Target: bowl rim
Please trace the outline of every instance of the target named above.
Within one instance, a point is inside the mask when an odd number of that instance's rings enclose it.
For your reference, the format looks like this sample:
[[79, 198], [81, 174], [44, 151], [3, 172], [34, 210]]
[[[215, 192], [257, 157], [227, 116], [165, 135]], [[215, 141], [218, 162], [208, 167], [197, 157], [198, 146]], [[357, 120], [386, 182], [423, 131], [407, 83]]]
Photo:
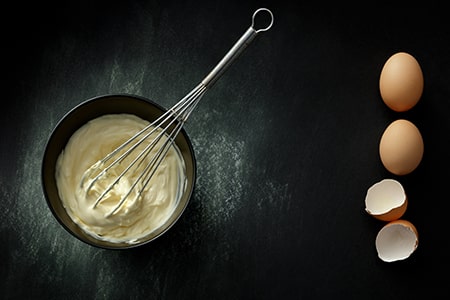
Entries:
[[[77, 234], [64, 222], [52, 203], [46, 182], [46, 169], [48, 157], [48, 150], [56, 133], [68, 118], [79, 111], [82, 108], [89, 105], [93, 105], [95, 102], [109, 98], [127, 98], [135, 100], [154, 107], [162, 113], [168, 110], [167, 108], [150, 99], [139, 95], [127, 93], [107, 93], [86, 99], [74, 106], [63, 114], [63, 116], [59, 119], [50, 132], [44, 145], [44, 149], [41, 161], [41, 186], [45, 200], [53, 216], [66, 231], [79, 240], [92, 246], [103, 249], [120, 250], [135, 248], [148, 244], [163, 235], [171, 228], [175, 225], [183, 214], [191, 200], [196, 186], [197, 174], [197, 165], [196, 158], [192, 142], [184, 127], [183, 127], [179, 133], [184, 139], [192, 162], [192, 178], [191, 187], [186, 189], [185, 194], [186, 199], [183, 205], [178, 211], [174, 210], [173, 214], [177, 214], [173, 218], [162, 230], [152, 237], [141, 241], [137, 243], [122, 243], [118, 244], [104, 241], [97, 239], [85, 239]], [[100, 116], [109, 113], [99, 113]], [[79, 127], [78, 127], [73, 130], [72, 135]], [[84, 124], [92, 118], [88, 118]], [[62, 145], [63, 150], [66, 144]], [[58, 202], [60, 200], [58, 195]], [[77, 226], [75, 222], [71, 221]]]

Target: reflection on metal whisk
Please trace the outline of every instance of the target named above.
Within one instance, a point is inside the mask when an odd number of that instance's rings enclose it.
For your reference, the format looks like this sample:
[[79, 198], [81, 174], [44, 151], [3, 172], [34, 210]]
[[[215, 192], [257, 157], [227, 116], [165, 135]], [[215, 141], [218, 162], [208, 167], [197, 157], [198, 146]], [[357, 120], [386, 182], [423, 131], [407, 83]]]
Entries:
[[[251, 26], [247, 30], [209, 74], [189, 93], [165, 113], [95, 164], [85, 172], [80, 184], [81, 188], [85, 189], [87, 195], [101, 178], [107, 176], [110, 170], [120, 163], [134, 151], [140, 151], [136, 156], [106, 188], [99, 195], [94, 202], [93, 209], [106, 198], [105, 197], [119, 182], [126, 173], [132, 171], [133, 166], [141, 164], [151, 151], [157, 150], [155, 155], [146, 161], [147, 165], [142, 169], [136, 180], [131, 184], [130, 188], [106, 216], [107, 217], [116, 213], [123, 205], [134, 189], [139, 188], [135, 197], [139, 197], [144, 190], [171, 146], [186, 121], [208, 88], [212, 86], [217, 79], [221, 76], [228, 67], [250, 43], [256, 36], [260, 32], [266, 31], [270, 29], [273, 23], [273, 15], [271, 11], [265, 8], [259, 8], [253, 13]], [[255, 22], [256, 16], [261, 13], [267, 13], [270, 18], [267, 26], [260, 28], [255, 28]], [[142, 150], [137, 148], [152, 135], [156, 137]]]

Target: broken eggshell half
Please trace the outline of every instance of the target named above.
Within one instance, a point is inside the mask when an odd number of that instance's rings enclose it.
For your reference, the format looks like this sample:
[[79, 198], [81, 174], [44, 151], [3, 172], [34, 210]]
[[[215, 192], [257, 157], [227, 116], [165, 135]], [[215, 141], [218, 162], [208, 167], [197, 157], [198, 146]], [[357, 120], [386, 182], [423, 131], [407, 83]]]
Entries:
[[408, 201], [407, 196], [402, 185], [399, 181], [392, 179], [384, 179], [372, 185], [367, 191], [365, 202], [365, 209], [367, 213], [376, 218], [383, 221], [392, 221], [402, 217], [406, 210]]
[[390, 222], [383, 226], [377, 235], [375, 243], [377, 252], [380, 259], [386, 262], [392, 262], [406, 259], [418, 248], [418, 233], [416, 227], [409, 221], [403, 219], [399, 219]]

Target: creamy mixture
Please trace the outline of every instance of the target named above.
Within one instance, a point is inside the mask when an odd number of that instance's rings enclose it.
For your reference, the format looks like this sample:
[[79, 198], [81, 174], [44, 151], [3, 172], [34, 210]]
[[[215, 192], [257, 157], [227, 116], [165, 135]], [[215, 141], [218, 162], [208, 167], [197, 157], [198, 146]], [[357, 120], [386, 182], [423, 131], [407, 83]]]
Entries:
[[[68, 214], [84, 231], [98, 239], [104, 240], [116, 243], [136, 243], [162, 225], [171, 215], [185, 187], [185, 171], [184, 162], [176, 146], [171, 146], [165, 158], [139, 196], [138, 191], [144, 185], [140, 182], [119, 208], [114, 211], [122, 198], [129, 190], [160, 146], [156, 145], [150, 154], [144, 158], [145, 162], [141, 164], [136, 164], [136, 170], [130, 170], [100, 201], [96, 201], [101, 194], [145, 147], [153, 140], [151, 136], [116, 167], [111, 169], [88, 189], [89, 185], [98, 172], [87, 172], [95, 164], [114, 149], [147, 125], [148, 122], [130, 114], [112, 114], [102, 116], [92, 120], [75, 132], [58, 158], [56, 169], [56, 181], [60, 197]], [[81, 184], [84, 174], [88, 175], [82, 186]]]

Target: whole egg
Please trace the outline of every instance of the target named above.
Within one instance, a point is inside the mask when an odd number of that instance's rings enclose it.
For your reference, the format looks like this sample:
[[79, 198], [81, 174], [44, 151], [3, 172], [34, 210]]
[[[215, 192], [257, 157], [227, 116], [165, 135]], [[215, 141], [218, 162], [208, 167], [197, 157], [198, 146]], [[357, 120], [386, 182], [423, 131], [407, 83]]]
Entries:
[[385, 62], [380, 75], [379, 84], [379, 88], [382, 99], [387, 106], [393, 110], [399, 112], [407, 111], [416, 105], [422, 96], [424, 85], [424, 80], [422, 70], [417, 60], [411, 54], [404, 52], [398, 52], [393, 55]]
[[424, 151], [424, 145], [422, 136], [419, 130], [411, 121], [404, 119], [398, 119], [389, 124], [381, 136], [379, 147], [379, 154], [383, 164], [387, 170], [396, 175], [405, 175], [410, 173], [418, 167], [422, 159]]

